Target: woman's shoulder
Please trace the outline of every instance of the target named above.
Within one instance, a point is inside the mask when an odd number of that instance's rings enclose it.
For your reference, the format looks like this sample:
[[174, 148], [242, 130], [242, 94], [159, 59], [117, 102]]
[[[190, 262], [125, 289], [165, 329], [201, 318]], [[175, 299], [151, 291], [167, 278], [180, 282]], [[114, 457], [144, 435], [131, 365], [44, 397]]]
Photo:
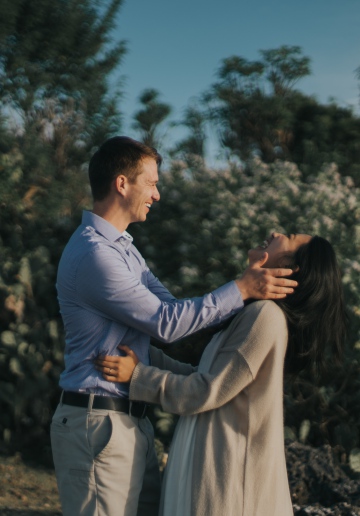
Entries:
[[229, 326], [225, 331], [230, 333], [239, 328], [244, 335], [249, 334], [262, 334], [266, 335], [268, 341], [273, 336], [287, 335], [287, 325], [285, 315], [279, 306], [274, 302], [270, 300], [262, 300], [249, 303], [236, 315]]
[[277, 304], [277, 303], [271, 300], [257, 300], [259, 301], [254, 301], [246, 305], [244, 309], [244, 313], [245, 313], [249, 316], [257, 317], [261, 314], [262, 317], [275, 317], [283, 319], [286, 318], [281, 308]]
[[249, 303], [244, 309], [243, 314], [244, 318], [253, 321], [253, 324], [257, 326], [263, 326], [272, 328], [274, 331], [279, 332], [282, 327], [285, 331], [287, 327], [285, 315], [281, 308], [273, 301], [269, 300], [260, 300]]
[[268, 355], [271, 349], [276, 349], [280, 351], [280, 355], [276, 353], [270, 356], [283, 356], [287, 345], [288, 335], [286, 320], [282, 311], [278, 305], [272, 301], [255, 301], [249, 304], [235, 317], [227, 331], [224, 342], [228, 348], [236, 349], [245, 360], [251, 372], [253, 378], [255, 378], [259, 369]]

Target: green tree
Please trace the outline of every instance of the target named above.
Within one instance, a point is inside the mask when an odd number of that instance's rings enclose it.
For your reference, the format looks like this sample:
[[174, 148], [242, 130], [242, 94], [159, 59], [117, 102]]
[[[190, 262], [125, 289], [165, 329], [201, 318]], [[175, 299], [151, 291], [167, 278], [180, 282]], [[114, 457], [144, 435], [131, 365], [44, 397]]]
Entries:
[[352, 175], [357, 185], [360, 181], [360, 118], [351, 109], [340, 107], [334, 102], [325, 105], [320, 103], [313, 97], [306, 95], [295, 89], [296, 84], [311, 72], [310, 59], [302, 54], [301, 48], [297, 46], [282, 46], [276, 49], [260, 50], [262, 59], [258, 61], [249, 61], [241, 57], [235, 56], [224, 59], [218, 73], [218, 80], [205, 96], [208, 106], [208, 117], [218, 126], [221, 142], [230, 154], [236, 155], [245, 163], [257, 153], [265, 163], [271, 163], [278, 159], [287, 160], [297, 163], [305, 175], [317, 174], [325, 163], [336, 162], [342, 175]]
[[205, 129], [206, 119], [206, 114], [194, 103], [185, 108], [183, 119], [177, 125], [185, 127], [188, 131], [188, 136], [176, 144], [171, 154], [175, 157], [179, 157], [188, 161], [205, 160], [205, 151], [206, 133]]
[[[292, 113], [289, 107], [289, 97], [296, 94], [292, 89], [299, 79], [309, 73], [309, 58], [301, 55], [300, 47], [283, 46], [278, 49], [262, 51], [263, 61], [250, 61], [238, 56], [234, 56], [224, 59], [218, 73], [219, 81], [213, 85], [206, 97], [209, 107], [209, 116], [219, 125], [222, 143], [232, 153], [238, 156], [245, 161], [255, 153], [259, 152], [264, 162], [271, 162], [280, 157], [288, 157], [288, 144], [292, 121]], [[272, 92], [267, 92], [267, 82], [271, 85]]]
[[[89, 199], [89, 192], [83, 168], [93, 148], [113, 132], [119, 126], [118, 95], [109, 93], [108, 76], [121, 61], [126, 49], [123, 41], [111, 43], [111, 36], [114, 25], [114, 16], [122, 4], [122, 0], [112, 0], [100, 10], [100, 2], [89, 0], [80, 3], [73, 0], [40, 0], [35, 10], [32, 3], [27, 0], [17, 0], [9, 6], [8, 23], [0, 25], [0, 71], [2, 78], [0, 89], [0, 97], [3, 113], [14, 117], [19, 126], [8, 142], [8, 151], [21, 149], [21, 179], [13, 190], [13, 202], [2, 206], [2, 218], [6, 216], [26, 199], [31, 199], [12, 220], [28, 230], [23, 232], [23, 250], [36, 245], [36, 241], [46, 241], [50, 233], [67, 219], [74, 223], [72, 218]], [[0, 233], [6, 244], [7, 231], [3, 226]]]
[[171, 107], [167, 104], [159, 101], [160, 93], [154, 89], [146, 89], [140, 95], [139, 100], [143, 107], [134, 114], [134, 120], [133, 127], [139, 132], [142, 142], [150, 146], [157, 148], [161, 148], [161, 139], [159, 133], [159, 127], [171, 113]]
[[266, 77], [272, 86], [273, 94], [282, 96], [292, 91], [296, 83], [302, 78], [311, 74], [310, 63], [310, 58], [302, 55], [301, 47], [297, 46], [288, 46], [284, 45], [277, 49], [263, 50], [259, 51], [262, 56]]
[[306, 176], [313, 174], [317, 175], [324, 163], [336, 163], [341, 174], [345, 176], [350, 175], [354, 180], [356, 185], [360, 186], [360, 117], [355, 114], [352, 109], [338, 106], [333, 102], [324, 106], [311, 97], [301, 96], [292, 103], [293, 121], [288, 148], [292, 160], [298, 164]]
[[77, 111], [82, 111], [88, 131], [101, 129], [100, 114], [113, 113], [116, 99], [107, 97], [108, 88], [107, 79], [109, 74], [121, 60], [125, 51], [124, 41], [111, 44], [111, 32], [114, 27], [116, 13], [122, 4], [122, 0], [110, 0], [106, 8], [101, 12], [99, 8], [100, 2], [92, 0], [81, 2], [74, 0], [53, 1], [40, 0], [34, 9], [33, 3], [28, 0], [16, 0], [8, 4], [6, 13], [0, 26], [0, 71], [2, 78], [0, 89], [0, 97], [3, 103], [19, 110], [22, 115], [43, 104], [46, 99], [56, 99], [58, 111], [67, 99], [71, 99]]
[[32, 438], [33, 444], [46, 442], [46, 431], [54, 402], [58, 396], [58, 379], [62, 366], [63, 338], [55, 290], [57, 263], [63, 248], [80, 217], [81, 209], [90, 206], [90, 194], [86, 172], [86, 164], [94, 147], [119, 128], [118, 94], [110, 91], [108, 80], [124, 56], [125, 43], [112, 40], [115, 17], [123, 0], [110, 0], [105, 4], [97, 0], [40, 0], [35, 5], [27, 0], [6, 1], [6, 15], [0, 23], [0, 104], [1, 108], [0, 143], [2, 153], [0, 161], [0, 360], [0, 435], [7, 446], [17, 447]]

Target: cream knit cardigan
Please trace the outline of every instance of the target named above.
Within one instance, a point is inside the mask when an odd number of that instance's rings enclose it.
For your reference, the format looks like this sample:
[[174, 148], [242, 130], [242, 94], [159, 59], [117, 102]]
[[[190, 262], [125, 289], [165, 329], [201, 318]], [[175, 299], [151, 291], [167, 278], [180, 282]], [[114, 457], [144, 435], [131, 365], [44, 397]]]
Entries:
[[272, 301], [257, 301], [244, 308], [223, 332], [222, 341], [208, 373], [199, 373], [192, 366], [172, 360], [156, 348], [151, 348], [152, 367], [140, 363], [136, 366], [130, 385], [130, 399], [159, 404], [165, 411], [182, 415], [198, 414], [196, 426], [194, 458], [192, 473], [191, 516], [289, 516], [293, 514], [286, 470], [283, 429], [283, 371], [287, 340], [287, 327], [284, 315], [280, 308]]

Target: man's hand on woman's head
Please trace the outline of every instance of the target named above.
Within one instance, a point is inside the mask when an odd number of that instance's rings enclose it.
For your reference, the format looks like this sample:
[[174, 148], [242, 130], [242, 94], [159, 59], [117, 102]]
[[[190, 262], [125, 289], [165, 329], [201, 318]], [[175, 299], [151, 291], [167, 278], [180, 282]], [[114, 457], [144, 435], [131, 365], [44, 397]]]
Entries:
[[285, 278], [293, 273], [293, 269], [279, 268], [264, 268], [263, 265], [267, 262], [268, 255], [265, 251], [262, 259], [250, 264], [245, 270], [244, 273], [240, 279], [235, 280], [244, 301], [250, 299], [278, 299], [285, 298], [287, 294], [294, 293], [294, 288], [298, 285], [296, 281]]
[[121, 346], [117, 346], [126, 353], [126, 356], [98, 356], [95, 360], [95, 368], [102, 373], [104, 379], [111, 382], [119, 382], [126, 383], [130, 382], [134, 370], [139, 361], [139, 360], [135, 352], [131, 350], [128, 346]]

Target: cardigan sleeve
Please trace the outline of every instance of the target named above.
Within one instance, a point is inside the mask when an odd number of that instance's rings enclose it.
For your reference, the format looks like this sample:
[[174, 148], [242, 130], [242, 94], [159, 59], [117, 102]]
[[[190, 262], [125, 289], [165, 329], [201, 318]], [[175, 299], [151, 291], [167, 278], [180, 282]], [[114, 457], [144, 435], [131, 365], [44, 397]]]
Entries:
[[150, 355], [151, 365], [159, 369], [169, 371], [175, 374], [182, 375], [188, 375], [196, 371], [198, 367], [195, 367], [190, 364], [184, 363], [171, 358], [168, 356], [161, 350], [150, 345]]
[[250, 305], [237, 316], [223, 333], [222, 342], [216, 356], [208, 373], [195, 372], [185, 375], [179, 374], [138, 363], [134, 371], [130, 386], [130, 399], [158, 404], [167, 412], [183, 415], [195, 414], [218, 408], [228, 402], [251, 383], [270, 350], [276, 345], [278, 340], [286, 343], [287, 334], [284, 330], [284, 317], [281, 311], [273, 302], [256, 302]]

